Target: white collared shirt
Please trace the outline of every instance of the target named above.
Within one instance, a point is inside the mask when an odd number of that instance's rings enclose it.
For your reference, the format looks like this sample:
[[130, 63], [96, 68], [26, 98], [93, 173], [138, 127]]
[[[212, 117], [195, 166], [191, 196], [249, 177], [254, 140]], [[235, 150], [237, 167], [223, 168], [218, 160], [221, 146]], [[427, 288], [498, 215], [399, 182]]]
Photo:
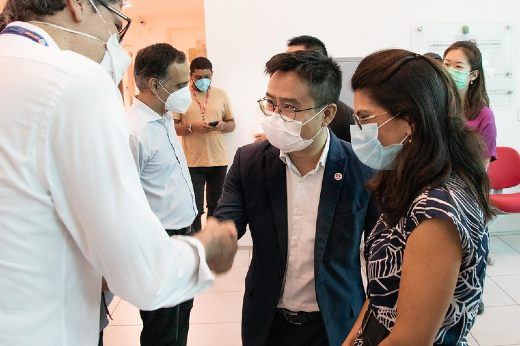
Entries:
[[278, 306], [295, 312], [302, 311], [310, 312], [319, 310], [316, 297], [314, 270], [314, 253], [317, 217], [325, 165], [329, 150], [330, 140], [330, 135], [327, 128], [327, 139], [323, 150], [315, 169], [311, 171], [302, 177], [286, 153], [280, 152], [280, 157], [286, 164], [288, 227], [288, 240], [287, 265], [282, 294]]
[[173, 306], [194, 296], [213, 285], [214, 278], [205, 262], [204, 248], [199, 241], [191, 237], [168, 237], [161, 223], [151, 210], [142, 188], [128, 143], [129, 133], [128, 124], [119, 91], [106, 71], [97, 63], [77, 53], [59, 50], [54, 42], [42, 29], [26, 23], [14, 22], [9, 25], [19, 25], [41, 34], [49, 43], [48, 47], [18, 35], [0, 35], [0, 175], [0, 345], [96, 345], [98, 341], [101, 282], [102, 274], [114, 293], [142, 309], [152, 310], [162, 306]]
[[149, 107], [134, 96], [133, 106], [127, 112], [130, 128], [130, 147], [135, 160], [145, 194], [152, 210], [158, 217], [165, 229], [180, 229], [191, 225], [197, 214], [194, 192], [185, 157], [174, 127], [171, 113], [167, 112], [162, 117]]

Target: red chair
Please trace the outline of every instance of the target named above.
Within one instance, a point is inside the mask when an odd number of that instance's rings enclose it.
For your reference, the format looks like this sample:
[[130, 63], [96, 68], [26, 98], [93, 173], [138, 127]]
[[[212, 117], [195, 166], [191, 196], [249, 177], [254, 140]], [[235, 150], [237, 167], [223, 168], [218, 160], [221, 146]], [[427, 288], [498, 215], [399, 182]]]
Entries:
[[511, 188], [520, 185], [520, 155], [515, 149], [508, 147], [497, 147], [497, 160], [491, 163], [490, 164], [488, 174], [491, 182], [492, 194], [490, 194], [490, 200], [497, 210], [499, 214], [512, 213], [520, 213], [520, 193], [513, 193], [503, 194], [502, 189]]

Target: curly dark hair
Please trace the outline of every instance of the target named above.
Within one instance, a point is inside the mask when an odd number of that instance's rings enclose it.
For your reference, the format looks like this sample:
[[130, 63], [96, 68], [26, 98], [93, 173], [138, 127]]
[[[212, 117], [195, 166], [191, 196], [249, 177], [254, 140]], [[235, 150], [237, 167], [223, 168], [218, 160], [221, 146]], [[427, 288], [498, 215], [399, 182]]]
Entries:
[[[63, 10], [67, 6], [63, 0], [7, 0], [2, 13], [5, 22], [4, 26], [13, 21], [24, 21], [39, 20], [46, 16], [51, 16]], [[104, 2], [113, 3], [118, 3], [122, 0], [107, 0]], [[93, 0], [94, 4], [99, 2], [97, 0]], [[0, 24], [2, 24], [1, 19]]]

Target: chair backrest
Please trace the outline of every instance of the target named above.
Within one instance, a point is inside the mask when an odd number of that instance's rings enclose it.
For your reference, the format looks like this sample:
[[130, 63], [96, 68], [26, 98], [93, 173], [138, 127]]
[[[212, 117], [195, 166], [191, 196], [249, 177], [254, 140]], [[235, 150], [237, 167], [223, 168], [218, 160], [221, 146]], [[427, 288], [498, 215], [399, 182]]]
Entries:
[[497, 147], [497, 160], [490, 163], [488, 173], [491, 183], [491, 189], [501, 189], [514, 187], [520, 184], [520, 155], [515, 149], [508, 147]]

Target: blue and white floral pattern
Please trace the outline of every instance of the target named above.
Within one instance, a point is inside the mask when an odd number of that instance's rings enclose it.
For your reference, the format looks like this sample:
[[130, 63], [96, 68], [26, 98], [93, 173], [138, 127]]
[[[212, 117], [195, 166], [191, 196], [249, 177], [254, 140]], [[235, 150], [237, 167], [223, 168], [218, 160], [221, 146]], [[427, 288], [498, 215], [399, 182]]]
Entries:
[[[367, 293], [378, 321], [389, 330], [393, 328], [396, 318], [397, 301], [399, 289], [403, 256], [407, 239], [416, 227], [424, 220], [432, 218], [439, 219], [449, 219], [453, 221], [459, 233], [463, 250], [463, 258], [453, 298], [437, 336], [434, 344], [467, 346], [466, 337], [475, 321], [479, 303], [482, 297], [486, 267], [486, 261], [489, 250], [489, 233], [484, 221], [484, 216], [473, 195], [469, 193], [467, 185], [456, 175], [452, 175], [442, 187], [425, 191], [414, 200], [406, 216], [401, 219], [395, 227], [390, 227], [380, 218], [366, 242], [365, 249], [365, 258], [367, 258], [367, 274], [368, 284]], [[364, 345], [359, 334], [354, 346]]]

